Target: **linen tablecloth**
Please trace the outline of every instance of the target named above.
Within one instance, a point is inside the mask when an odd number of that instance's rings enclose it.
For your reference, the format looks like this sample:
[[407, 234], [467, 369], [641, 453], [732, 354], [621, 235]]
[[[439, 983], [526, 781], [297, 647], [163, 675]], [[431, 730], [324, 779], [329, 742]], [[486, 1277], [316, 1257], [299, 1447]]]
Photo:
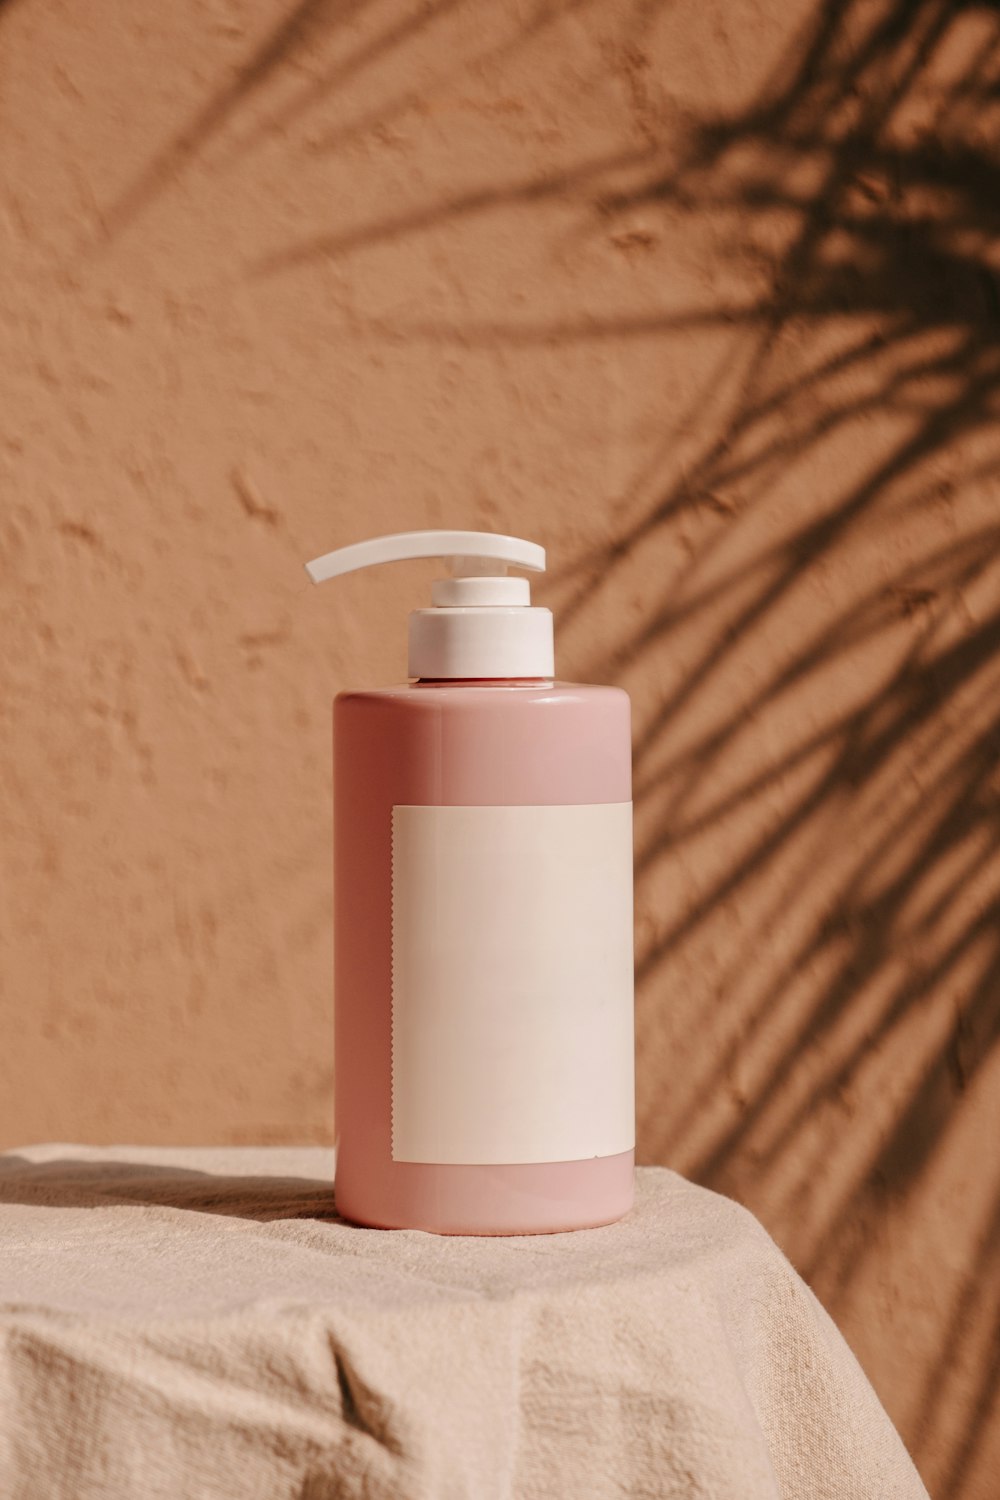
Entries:
[[639, 1170], [634, 1214], [618, 1225], [571, 1234], [480, 1239], [362, 1230], [338, 1220], [331, 1201], [332, 1153], [319, 1148], [162, 1150], [46, 1145], [0, 1155], [0, 1493], [8, 1500], [416, 1500], [500, 1500], [509, 1497], [715, 1497], [736, 1500], [913, 1500], [926, 1492], [870, 1385], [828, 1316], [755, 1219], [742, 1208], [663, 1169]]

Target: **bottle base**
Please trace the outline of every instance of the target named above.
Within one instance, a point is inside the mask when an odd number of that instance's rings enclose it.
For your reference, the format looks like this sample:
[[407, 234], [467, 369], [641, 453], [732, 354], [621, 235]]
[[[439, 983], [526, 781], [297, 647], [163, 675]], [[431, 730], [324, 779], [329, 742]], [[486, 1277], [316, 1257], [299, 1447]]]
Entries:
[[335, 1190], [336, 1209], [344, 1219], [361, 1227], [385, 1229], [415, 1229], [447, 1236], [502, 1236], [558, 1233], [605, 1226], [623, 1218], [633, 1205], [634, 1151], [573, 1162], [496, 1165], [450, 1165], [391, 1163], [376, 1192], [372, 1180], [352, 1182], [349, 1161], [338, 1162]]

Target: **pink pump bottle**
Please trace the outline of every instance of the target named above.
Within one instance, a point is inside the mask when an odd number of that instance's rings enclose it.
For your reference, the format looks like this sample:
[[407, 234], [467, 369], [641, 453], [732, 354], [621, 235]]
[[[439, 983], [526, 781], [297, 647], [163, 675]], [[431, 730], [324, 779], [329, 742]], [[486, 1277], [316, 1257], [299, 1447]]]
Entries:
[[453, 575], [433, 585], [432, 606], [410, 614], [408, 683], [380, 690], [340, 693], [334, 703], [334, 831], [336, 1203], [343, 1216], [362, 1225], [460, 1234], [513, 1234], [560, 1231], [611, 1223], [632, 1207], [634, 1153], [631, 738], [629, 699], [621, 689], [554, 682], [552, 614], [531, 604], [528, 580], [507, 576], [507, 569], [544, 570], [544, 549], [516, 538], [477, 532], [426, 531], [391, 535], [339, 549], [306, 565], [314, 583], [371, 565], [413, 558], [448, 557]]

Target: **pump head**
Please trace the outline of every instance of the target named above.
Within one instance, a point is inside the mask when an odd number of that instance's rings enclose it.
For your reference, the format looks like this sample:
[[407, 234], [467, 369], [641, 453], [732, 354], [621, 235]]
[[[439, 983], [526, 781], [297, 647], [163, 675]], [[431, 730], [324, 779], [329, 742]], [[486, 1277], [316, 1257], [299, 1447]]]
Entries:
[[485, 532], [430, 530], [387, 535], [337, 549], [305, 565], [309, 576], [315, 584], [368, 566], [402, 560], [438, 557], [449, 559], [451, 577], [435, 581], [432, 587], [432, 607], [411, 612], [409, 624], [409, 677], [426, 679], [473, 679], [552, 678], [554, 671], [552, 616], [548, 609], [531, 606], [528, 580], [506, 576], [508, 566], [537, 573], [545, 570], [545, 551], [541, 546], [518, 538]]

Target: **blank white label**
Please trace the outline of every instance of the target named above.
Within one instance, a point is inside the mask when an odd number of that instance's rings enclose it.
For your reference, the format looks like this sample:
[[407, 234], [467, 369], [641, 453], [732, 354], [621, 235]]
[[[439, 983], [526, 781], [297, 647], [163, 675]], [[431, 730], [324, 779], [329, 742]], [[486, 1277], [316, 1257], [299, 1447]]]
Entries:
[[634, 1147], [634, 988], [632, 910], [632, 807], [628, 802], [580, 806], [395, 806], [392, 833], [392, 1153], [397, 1161], [454, 1164], [557, 1162], [616, 1154]]

